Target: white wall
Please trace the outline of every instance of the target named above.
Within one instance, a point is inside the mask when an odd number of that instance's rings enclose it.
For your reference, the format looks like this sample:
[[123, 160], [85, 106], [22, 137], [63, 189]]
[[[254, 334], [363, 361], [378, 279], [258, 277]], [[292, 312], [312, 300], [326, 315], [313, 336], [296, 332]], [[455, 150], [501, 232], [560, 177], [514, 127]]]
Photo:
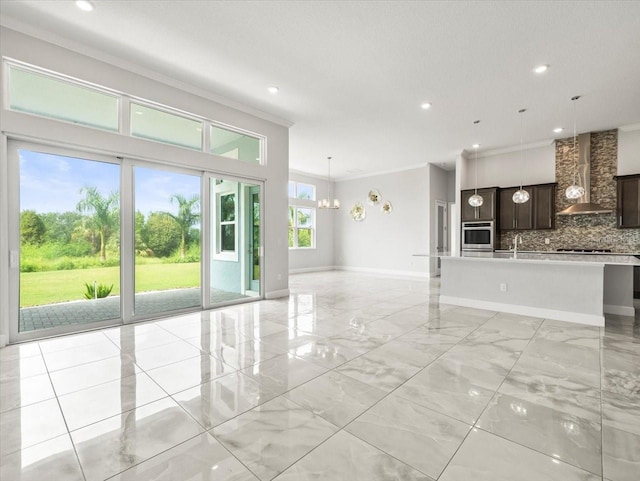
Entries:
[[455, 169], [447, 172], [447, 202], [456, 202], [456, 173]]
[[[330, 209], [316, 209], [316, 235], [315, 239], [316, 245], [314, 249], [289, 249], [289, 272], [291, 273], [333, 269], [334, 263], [334, 220], [338, 212]], [[316, 185], [316, 199], [326, 198], [328, 190], [328, 181], [318, 177], [314, 177], [295, 172], [289, 172], [289, 180]], [[300, 201], [298, 205], [307, 205]], [[317, 201], [308, 205], [317, 205]], [[344, 203], [341, 210], [346, 208]], [[335, 183], [332, 187], [335, 191]]]
[[[341, 202], [342, 208], [335, 213], [335, 263], [338, 268], [357, 269], [384, 273], [426, 276], [428, 270], [426, 257], [416, 257], [411, 254], [428, 254], [429, 202], [427, 167], [417, 169], [357, 179], [336, 182], [336, 196]], [[380, 190], [383, 201], [388, 200], [393, 204], [393, 213], [383, 214], [379, 206], [369, 206], [366, 201], [368, 193], [373, 188]], [[361, 222], [356, 222], [350, 217], [349, 212], [355, 202], [361, 202], [367, 210], [367, 218]]]
[[640, 128], [636, 129], [636, 130], [624, 131], [621, 128], [618, 132], [618, 175], [628, 175], [640, 173]]
[[[264, 221], [265, 231], [264, 286], [267, 297], [288, 294], [287, 205], [288, 155], [288, 127], [246, 113], [101, 61], [2, 27], [0, 31], [0, 54], [132, 95], [164, 104], [267, 136], [267, 164], [261, 166], [233, 160], [113, 133], [5, 110], [0, 117], [0, 170], [7, 168], [7, 138], [20, 138], [116, 156], [125, 156], [168, 164], [265, 181], [264, 198], [265, 212]], [[16, 315], [8, 310], [9, 269], [4, 259], [8, 257], [11, 239], [3, 234], [0, 238], [0, 304], [0, 335], [8, 333], [8, 319]], [[6, 172], [0, 172], [0, 214], [0, 232], [6, 233], [9, 227], [6, 212], [16, 207], [7, 205], [9, 201], [5, 196], [8, 181]], [[3, 66], [2, 79], [6, 78]]]
[[[524, 185], [555, 182], [555, 143], [551, 141], [549, 145], [527, 149], [523, 151], [523, 157], [522, 168], [520, 168], [520, 150], [505, 153], [490, 154], [478, 152], [478, 187], [509, 187], [518, 185], [522, 181]], [[470, 171], [462, 185], [463, 190], [475, 187], [475, 153], [467, 153]]]

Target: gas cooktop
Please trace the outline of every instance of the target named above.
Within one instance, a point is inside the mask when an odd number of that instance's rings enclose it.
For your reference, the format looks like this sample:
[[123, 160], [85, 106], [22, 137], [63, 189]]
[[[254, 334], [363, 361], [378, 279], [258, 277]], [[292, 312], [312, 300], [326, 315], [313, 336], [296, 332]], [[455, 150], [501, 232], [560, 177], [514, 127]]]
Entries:
[[574, 253], [610, 253], [613, 251], [610, 249], [601, 249], [597, 248], [593, 249], [583, 248], [560, 248], [555, 250], [557, 251], [555, 252]]

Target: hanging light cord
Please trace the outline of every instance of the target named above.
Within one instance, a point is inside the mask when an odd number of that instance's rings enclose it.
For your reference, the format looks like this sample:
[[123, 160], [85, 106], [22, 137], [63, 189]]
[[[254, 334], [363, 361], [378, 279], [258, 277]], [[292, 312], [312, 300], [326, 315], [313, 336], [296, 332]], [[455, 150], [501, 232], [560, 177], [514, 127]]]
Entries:
[[331, 178], [330, 171], [331, 157], [328, 157], [328, 199], [327, 199], [330, 205], [332, 200], [331, 197], [332, 192], [331, 191]]
[[573, 103], [574, 119], [574, 123], [573, 127], [574, 133], [574, 150], [573, 154], [574, 166], [574, 184], [578, 185], [578, 169], [577, 148], [576, 144], [577, 136], [577, 119], [576, 106], [576, 102], [579, 98], [579, 95], [572, 98]]
[[[480, 147], [476, 147], [475, 150], [475, 163], [474, 161], [475, 167], [475, 195], [477, 195], [478, 175], [478, 167], [477, 163], [478, 159], [478, 148]], [[474, 122], [474, 139], [476, 136], [477, 131], [476, 126], [476, 125], [481, 121], [477, 120], [475, 121]]]
[[520, 190], [523, 190], [522, 184], [523, 166], [523, 115], [526, 110], [527, 109], [521, 109], [520, 111], [519, 109], [520, 117], [520, 173], [521, 171], [520, 180]]

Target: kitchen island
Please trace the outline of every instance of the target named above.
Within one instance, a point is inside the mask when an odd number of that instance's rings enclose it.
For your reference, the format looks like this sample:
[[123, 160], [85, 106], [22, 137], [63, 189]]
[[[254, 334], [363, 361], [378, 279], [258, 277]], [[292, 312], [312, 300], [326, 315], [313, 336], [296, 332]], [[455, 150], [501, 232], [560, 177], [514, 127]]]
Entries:
[[633, 295], [633, 266], [640, 266], [640, 259], [632, 255], [617, 255], [518, 253], [516, 259], [512, 253], [485, 253], [481, 256], [441, 256], [441, 303], [491, 310], [598, 326], [604, 326], [604, 314], [609, 313], [633, 317], [635, 313]]

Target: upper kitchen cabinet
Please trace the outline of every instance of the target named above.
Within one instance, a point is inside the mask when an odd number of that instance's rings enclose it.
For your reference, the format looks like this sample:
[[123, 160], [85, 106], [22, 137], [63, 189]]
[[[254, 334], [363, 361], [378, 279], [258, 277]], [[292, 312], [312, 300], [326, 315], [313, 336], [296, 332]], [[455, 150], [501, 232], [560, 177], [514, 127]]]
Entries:
[[542, 184], [533, 186], [522, 186], [530, 195], [529, 201], [523, 204], [517, 204], [513, 202], [512, 197], [514, 193], [518, 190], [518, 187], [499, 189], [499, 228], [502, 230], [521, 230], [544, 229], [551, 229], [555, 227], [555, 184]]
[[554, 229], [555, 227], [556, 210], [555, 206], [556, 188], [556, 184], [545, 184], [541, 185], [537, 185], [533, 187], [533, 229]]
[[[532, 228], [533, 220], [533, 216], [532, 199], [523, 204], [515, 204], [512, 199], [513, 195], [519, 188], [500, 189], [499, 194], [499, 226], [501, 230], [527, 230]], [[527, 187], [528, 192], [532, 195], [531, 189]]]
[[461, 221], [484, 221], [495, 220], [497, 209], [497, 188], [484, 188], [476, 190], [483, 198], [483, 204], [479, 207], [474, 207], [470, 206], [468, 200], [475, 193], [475, 189], [465, 190], [461, 192], [461, 200], [462, 204]]
[[617, 176], [617, 228], [640, 228], [640, 174], [635, 175]]

